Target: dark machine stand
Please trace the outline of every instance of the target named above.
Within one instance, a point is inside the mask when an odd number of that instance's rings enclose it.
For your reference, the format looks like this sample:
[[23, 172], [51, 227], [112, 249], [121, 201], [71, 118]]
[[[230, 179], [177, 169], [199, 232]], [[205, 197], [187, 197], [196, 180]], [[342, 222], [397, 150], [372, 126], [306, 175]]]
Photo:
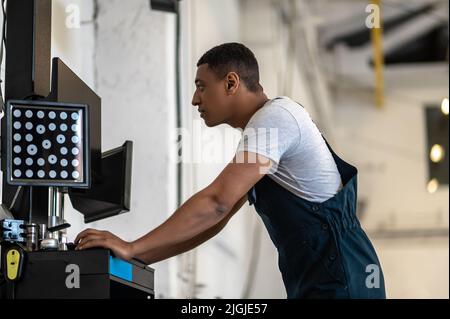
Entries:
[[[14, 217], [19, 230], [21, 220], [25, 224], [48, 224], [53, 205], [49, 197], [54, 196], [56, 206], [64, 206], [64, 195], [57, 205], [57, 199], [63, 194], [68, 194], [74, 207], [83, 214], [86, 223], [129, 211], [130, 202], [129, 194], [130, 186], [132, 142], [128, 141], [120, 148], [101, 153], [101, 98], [91, 89], [66, 65], [58, 58], [51, 59], [51, 0], [9, 0], [7, 4], [6, 64], [5, 75], [5, 105], [8, 100], [31, 100], [86, 104], [89, 108], [91, 189], [60, 189], [45, 187], [23, 187], [18, 192], [18, 187], [8, 184], [4, 173], [2, 183], [2, 203]], [[3, 283], [0, 287], [0, 298], [135, 298], [154, 298], [154, 270], [136, 260], [128, 262], [115, 258], [109, 250], [101, 249], [78, 251], [67, 249], [50, 251], [38, 249], [23, 249], [24, 254], [20, 269], [20, 279], [13, 283], [13, 294], [9, 291]], [[1, 119], [1, 169], [5, 173], [6, 144], [6, 118]], [[75, 265], [79, 271], [79, 287], [72, 287], [65, 284], [71, 274], [69, 265]], [[7, 245], [15, 245], [14, 241], [5, 243], [0, 236], [1, 250], [1, 270], [4, 276]], [[118, 203], [104, 195], [114, 193], [108, 190], [109, 185], [120, 185], [113, 198], [120, 198]], [[111, 174], [111, 167], [117, 168], [117, 163], [121, 163], [122, 174]], [[62, 218], [50, 227], [67, 227]], [[0, 222], [0, 235], [6, 226]]]
[[[28, 260], [22, 281], [15, 287], [15, 298], [20, 299], [106, 299], [112, 298], [129, 299], [154, 299], [154, 273], [152, 269], [137, 261], [126, 262], [122, 260], [114, 258], [108, 250], [100, 249], [83, 251], [45, 252], [34, 252], [28, 253]], [[74, 270], [70, 265], [78, 265], [80, 272], [80, 283], [78, 288], [71, 286], [71, 280], [70, 276]]]

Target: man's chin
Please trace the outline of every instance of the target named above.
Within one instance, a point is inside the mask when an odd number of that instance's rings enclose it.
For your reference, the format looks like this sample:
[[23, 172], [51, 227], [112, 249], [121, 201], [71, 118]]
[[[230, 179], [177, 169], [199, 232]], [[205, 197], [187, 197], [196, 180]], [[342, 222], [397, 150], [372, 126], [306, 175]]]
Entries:
[[214, 127], [221, 124], [219, 121], [219, 123], [215, 122], [209, 121], [208, 120], [204, 118], [205, 119], [203, 119], [206, 126], [209, 127]]

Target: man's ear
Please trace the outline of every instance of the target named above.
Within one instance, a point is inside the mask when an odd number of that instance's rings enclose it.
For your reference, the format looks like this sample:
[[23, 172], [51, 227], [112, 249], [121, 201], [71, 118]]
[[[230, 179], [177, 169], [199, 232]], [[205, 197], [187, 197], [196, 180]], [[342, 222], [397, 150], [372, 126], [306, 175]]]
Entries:
[[229, 95], [235, 94], [240, 85], [240, 80], [239, 75], [235, 72], [229, 72], [226, 77], [226, 89]]

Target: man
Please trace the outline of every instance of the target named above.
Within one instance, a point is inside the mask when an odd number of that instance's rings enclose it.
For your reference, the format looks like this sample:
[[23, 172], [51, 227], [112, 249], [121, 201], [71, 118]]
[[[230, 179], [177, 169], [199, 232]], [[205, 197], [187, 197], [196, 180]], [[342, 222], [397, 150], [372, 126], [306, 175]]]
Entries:
[[356, 169], [336, 156], [324, 139], [304, 108], [286, 97], [269, 100], [259, 82], [258, 61], [249, 49], [239, 43], [228, 43], [213, 48], [204, 54], [197, 63], [196, 88], [192, 102], [197, 108], [208, 127], [225, 123], [235, 128], [245, 129], [234, 158], [211, 184], [191, 197], [162, 224], [138, 240], [127, 242], [106, 231], [88, 229], [80, 233], [75, 240], [78, 249], [97, 247], [109, 248], [119, 257], [127, 260], [137, 258], [150, 264], [190, 250], [217, 234], [248, 199], [261, 217], [279, 253], [279, 264], [288, 298], [385, 298], [384, 280], [376, 254], [369, 240], [362, 229], [356, 216]]

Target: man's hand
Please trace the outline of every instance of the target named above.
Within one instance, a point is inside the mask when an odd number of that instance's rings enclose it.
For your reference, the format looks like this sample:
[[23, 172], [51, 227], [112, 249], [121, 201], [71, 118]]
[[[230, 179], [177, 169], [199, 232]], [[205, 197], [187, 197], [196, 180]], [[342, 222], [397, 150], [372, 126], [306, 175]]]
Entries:
[[134, 257], [133, 250], [133, 245], [129, 242], [127, 242], [107, 231], [101, 231], [93, 229], [86, 229], [77, 235], [75, 240], [75, 244], [77, 244], [76, 250], [81, 250], [94, 247], [101, 247], [109, 249], [114, 253], [116, 257], [126, 260], [130, 260]]
[[75, 241], [78, 245], [78, 249], [84, 249], [94, 247], [102, 247], [111, 249], [118, 257], [128, 260], [135, 257], [145, 261], [150, 264], [171, 256], [176, 252], [183, 252], [211, 237], [225, 225], [228, 220], [242, 205], [245, 200], [247, 192], [267, 173], [272, 165], [272, 161], [265, 157], [255, 153], [245, 152], [239, 152], [211, 184], [194, 195], [179, 207], [165, 222], [142, 237], [130, 243], [122, 240], [109, 232], [90, 229], [84, 231], [78, 235]]

